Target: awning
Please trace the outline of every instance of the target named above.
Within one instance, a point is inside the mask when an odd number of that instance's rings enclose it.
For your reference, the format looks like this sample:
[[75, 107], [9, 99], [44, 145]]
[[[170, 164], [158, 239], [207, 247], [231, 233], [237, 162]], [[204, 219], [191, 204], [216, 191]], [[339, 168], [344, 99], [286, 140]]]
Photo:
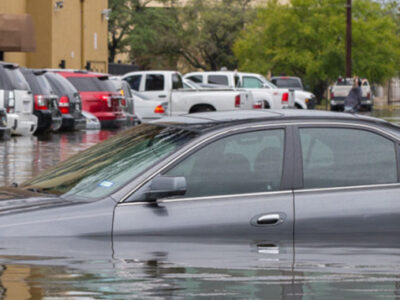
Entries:
[[26, 14], [20, 15], [0, 14], [0, 51], [19, 52], [32, 52], [36, 50], [36, 45], [34, 29], [33, 21], [31, 16]]

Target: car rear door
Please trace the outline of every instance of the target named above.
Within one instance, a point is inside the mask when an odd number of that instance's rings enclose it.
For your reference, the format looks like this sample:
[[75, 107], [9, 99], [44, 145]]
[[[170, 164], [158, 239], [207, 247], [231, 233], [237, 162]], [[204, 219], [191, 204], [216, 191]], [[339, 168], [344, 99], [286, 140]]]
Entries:
[[295, 190], [295, 235], [300, 237], [304, 234], [362, 234], [400, 232], [400, 190], [398, 164], [399, 145], [396, 137], [381, 130], [365, 124], [336, 125], [322, 124], [298, 126], [297, 131], [299, 155], [298, 161], [298, 170], [303, 170], [296, 175], [302, 179], [299, 189]]
[[153, 100], [168, 101], [168, 84], [167, 80], [169, 80], [169, 76], [165, 74], [161, 73], [144, 73], [142, 81], [144, 81], [141, 87], [140, 92], [144, 94]]
[[235, 236], [247, 238], [278, 239], [292, 239], [293, 229], [293, 197], [291, 187], [291, 170], [293, 163], [291, 130], [279, 126], [270, 128], [257, 128], [221, 135], [200, 145], [186, 153], [178, 160], [160, 173], [165, 176], [184, 176], [188, 185], [185, 195], [173, 198], [160, 199], [155, 203], [142, 202], [136, 197], [149, 186], [149, 181], [124, 202], [116, 206], [113, 229], [114, 235], [151, 235], [226, 236]]

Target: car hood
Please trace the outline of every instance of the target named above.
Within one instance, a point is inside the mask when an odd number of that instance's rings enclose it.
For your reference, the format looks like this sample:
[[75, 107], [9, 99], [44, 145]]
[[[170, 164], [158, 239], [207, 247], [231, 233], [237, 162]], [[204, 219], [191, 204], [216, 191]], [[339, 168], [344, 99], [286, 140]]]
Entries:
[[302, 98], [307, 98], [309, 99], [314, 97], [314, 95], [310, 92], [298, 90], [295, 90], [295, 95]]
[[0, 215], [25, 212], [34, 210], [64, 206], [75, 204], [78, 203], [71, 201], [67, 201], [59, 197], [52, 195], [48, 195], [37, 193], [32, 192], [21, 189], [9, 187], [0, 188]]

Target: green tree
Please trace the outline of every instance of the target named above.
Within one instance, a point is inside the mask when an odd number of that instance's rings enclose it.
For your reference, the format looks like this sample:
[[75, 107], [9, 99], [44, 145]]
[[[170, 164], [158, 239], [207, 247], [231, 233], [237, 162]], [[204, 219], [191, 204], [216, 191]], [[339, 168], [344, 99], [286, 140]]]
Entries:
[[136, 15], [140, 15], [140, 12], [143, 11], [146, 6], [150, 1], [136, 0], [109, 0], [109, 7], [111, 11], [109, 18], [108, 25], [109, 37], [108, 42], [109, 58], [109, 62], [114, 62], [117, 54], [122, 53], [129, 51], [128, 44], [129, 46], [128, 33], [135, 27], [135, 19]]
[[234, 55], [232, 49], [233, 44], [246, 23], [254, 17], [254, 10], [249, 7], [250, 0], [198, 0], [188, 1], [187, 6], [180, 6], [178, 0], [157, 0], [163, 7], [148, 7], [150, 1], [138, 0], [109, 0], [109, 5], [112, 10], [109, 22], [109, 61], [114, 61], [117, 53], [129, 53], [130, 59], [143, 68], [176, 68], [179, 61], [184, 62], [192, 69], [216, 70], [223, 66], [233, 69], [237, 67], [237, 60]]
[[[345, 16], [346, 10], [344, 0], [293, 0], [287, 5], [280, 5], [276, 0], [272, 0], [264, 8], [260, 9], [254, 21], [242, 31], [234, 46], [234, 52], [239, 61], [240, 68], [249, 71], [264, 73], [271, 71], [275, 74], [282, 74], [295, 75], [301, 77], [313, 90], [320, 98], [329, 83], [345, 73], [345, 60], [346, 20]], [[400, 42], [397, 34], [398, 27], [394, 18], [385, 5], [377, 3], [371, 0], [353, 0], [353, 72], [359, 76], [366, 77], [372, 82], [379, 83], [397, 74], [397, 66], [400, 61]]]
[[180, 48], [179, 53], [193, 68], [200, 68], [204, 70], [217, 70], [224, 66], [231, 70], [237, 68], [237, 61], [232, 50], [233, 45], [246, 23], [254, 17], [256, 11], [250, 8], [250, 0], [223, 0], [219, 1], [209, 0], [193, 0], [186, 6], [182, 12], [185, 32], [181, 49]]
[[176, 1], [171, 0], [169, 1], [160, 1], [165, 7], [148, 7], [141, 11], [136, 13], [134, 28], [129, 31], [127, 39], [129, 42], [129, 54], [131, 59], [142, 68], [147, 69], [151, 68], [156, 69], [165, 69], [176, 68], [177, 62], [179, 58], [179, 50], [182, 46], [184, 32], [180, 18], [180, 8], [176, 6]]

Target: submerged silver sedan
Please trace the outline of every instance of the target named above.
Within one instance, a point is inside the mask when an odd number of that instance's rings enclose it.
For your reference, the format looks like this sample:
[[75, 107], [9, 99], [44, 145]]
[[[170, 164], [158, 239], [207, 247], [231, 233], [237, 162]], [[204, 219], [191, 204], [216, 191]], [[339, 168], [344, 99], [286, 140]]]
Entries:
[[400, 231], [399, 160], [400, 127], [378, 119], [338, 113], [292, 110], [244, 111], [203, 113], [163, 119], [154, 123], [136, 126], [65, 161], [36, 177], [15, 187], [5, 187], [0, 190], [0, 236], [105, 236], [140, 235], [213, 236], [273, 239], [308, 234], [324, 234], [387, 233]]

